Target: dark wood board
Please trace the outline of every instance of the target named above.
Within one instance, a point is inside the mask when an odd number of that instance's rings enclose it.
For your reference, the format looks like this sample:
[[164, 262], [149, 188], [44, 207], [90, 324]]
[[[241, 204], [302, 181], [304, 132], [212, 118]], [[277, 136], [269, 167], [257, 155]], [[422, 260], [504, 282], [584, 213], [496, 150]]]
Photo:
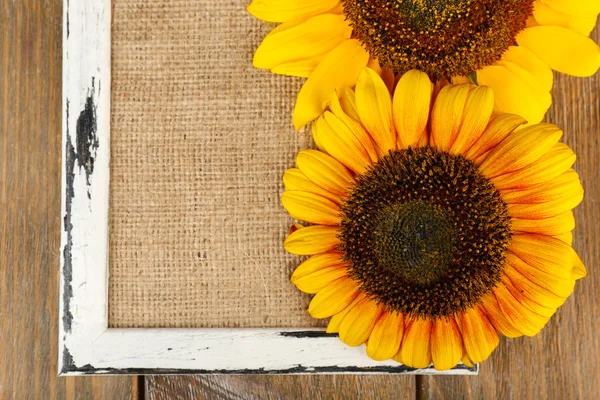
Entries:
[[62, 0], [0, 0], [0, 318], [0, 399], [129, 399], [138, 397], [136, 377], [59, 378], [57, 374], [58, 346], [58, 325], [61, 165], [61, 112]]
[[366, 375], [358, 376], [354, 375], [270, 376], [202, 376], [197, 375], [172, 377], [164, 376], [154, 376], [146, 378], [146, 400], [189, 399], [228, 400], [253, 400], [264, 399], [299, 400], [332, 399], [346, 400], [359, 399], [390, 399], [405, 400], [414, 399], [415, 393], [415, 376]]

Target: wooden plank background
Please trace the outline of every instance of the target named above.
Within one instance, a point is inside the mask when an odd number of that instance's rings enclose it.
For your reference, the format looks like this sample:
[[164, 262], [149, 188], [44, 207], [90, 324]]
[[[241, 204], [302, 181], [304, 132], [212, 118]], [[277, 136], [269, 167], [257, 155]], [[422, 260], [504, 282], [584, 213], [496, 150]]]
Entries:
[[[584, 183], [586, 198], [576, 212], [578, 224], [575, 235], [575, 246], [588, 266], [589, 276], [577, 285], [575, 293], [537, 337], [502, 341], [492, 358], [482, 365], [479, 377], [311, 376], [210, 376], [57, 378], [57, 341], [60, 204], [62, 0], [0, 0], [0, 213], [0, 399], [189, 399], [332, 399], [374, 398], [381, 399], [459, 399], [464, 398], [483, 399], [508, 398], [581, 399], [596, 398], [600, 379], [600, 303], [597, 296], [600, 291], [600, 277], [596, 272], [600, 258], [600, 182], [600, 74], [588, 80], [558, 76], [555, 88], [555, 103], [548, 118], [565, 129], [565, 140], [580, 155], [576, 165]], [[598, 28], [593, 37], [600, 41]]]

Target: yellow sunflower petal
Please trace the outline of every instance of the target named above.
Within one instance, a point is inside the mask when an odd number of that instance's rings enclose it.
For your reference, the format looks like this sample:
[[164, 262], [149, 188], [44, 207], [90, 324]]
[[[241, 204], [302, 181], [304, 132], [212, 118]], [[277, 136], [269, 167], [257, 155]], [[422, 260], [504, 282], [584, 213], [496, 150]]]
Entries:
[[461, 362], [465, 365], [469, 367], [472, 367], [476, 364], [472, 361], [471, 361], [465, 349], [463, 347], [463, 356], [461, 360]]
[[393, 100], [393, 119], [398, 138], [398, 148], [404, 148], [417, 145], [426, 129], [429, 118], [433, 85], [426, 73], [415, 70], [411, 70], [404, 74], [399, 80], [394, 93]]
[[307, 80], [299, 92], [293, 114], [294, 125], [298, 130], [322, 114], [330, 100], [332, 94], [346, 87], [351, 87], [355, 85], [359, 75], [367, 64], [369, 56], [362, 46], [361, 42], [355, 39], [351, 39], [343, 42], [326, 55]]
[[282, 203], [284, 207], [293, 218], [315, 224], [330, 225], [339, 225], [341, 221], [340, 216], [340, 210], [338, 205], [323, 197], [304, 191], [285, 191], [282, 195]]
[[284, 173], [283, 178], [284, 187], [288, 190], [293, 191], [301, 190], [318, 195], [327, 199], [338, 205], [341, 203], [343, 196], [329, 192], [329, 191], [322, 188], [313, 182], [298, 168], [290, 168]]
[[371, 57], [367, 65], [367, 67], [373, 70], [376, 74], [380, 75], [382, 71], [382, 68], [379, 63], [377, 59]]
[[524, 261], [512, 253], [508, 253], [506, 259], [507, 263], [511, 266], [527, 279], [539, 286], [561, 297], [567, 297], [574, 291], [575, 281], [568, 272], [568, 267], [561, 268], [557, 273], [554, 268], [546, 270], [535, 267]]
[[527, 28], [520, 32], [516, 39], [519, 44], [528, 48], [548, 64], [553, 70], [575, 76], [585, 77], [590, 76], [597, 72], [600, 67], [600, 48], [593, 40], [570, 29], [558, 26], [537, 26]]
[[329, 155], [329, 153], [325, 149], [323, 144], [323, 140], [324, 132], [321, 132], [316, 120], [311, 126], [312, 130], [312, 136], [315, 143], [315, 144], [319, 150]]
[[508, 204], [507, 206], [509, 214], [514, 217], [532, 219], [544, 219], [553, 217], [563, 213], [576, 207], [583, 199], [584, 193], [583, 188], [580, 187], [572, 192], [565, 192], [564, 197], [551, 200], [544, 203], [533, 204]]
[[364, 343], [368, 340], [372, 330], [381, 312], [381, 310], [377, 303], [369, 299], [366, 299], [362, 302], [357, 304], [350, 310], [342, 321], [339, 328], [339, 336], [341, 341], [350, 346], [357, 346]]
[[534, 4], [534, 11], [533, 16], [539, 25], [553, 25], [560, 26], [571, 29], [587, 37], [595, 27], [597, 18], [597, 14], [584, 14], [576, 16], [566, 14], [540, 1], [536, 1]]
[[544, 317], [548, 319], [556, 312], [556, 307], [548, 307], [533, 300], [528, 296], [523, 293], [524, 287], [523, 285], [518, 285], [518, 289], [508, 277], [505, 274], [501, 279], [501, 283], [519, 303], [525, 307], [530, 311], [540, 316]]
[[430, 139], [431, 145], [436, 147], [441, 150], [448, 151], [458, 134], [463, 117], [465, 106], [469, 93], [471, 85], [448, 85], [441, 90], [438, 95], [433, 106], [431, 118], [431, 126]]
[[565, 302], [566, 298], [544, 288], [531, 281], [509, 264], [504, 267], [503, 274], [509, 279], [515, 290], [532, 301], [549, 308], [553, 308], [555, 309], [559, 307]]
[[340, 328], [341, 323], [347, 314], [358, 304], [363, 302], [368, 297], [360, 290], [357, 295], [352, 302], [343, 309], [331, 317], [326, 329], [326, 333], [338, 333]]
[[543, 155], [555, 145], [562, 135], [562, 131], [554, 125], [545, 123], [529, 126], [514, 132], [506, 138], [493, 149], [489, 153], [483, 162], [479, 166], [481, 172], [488, 177], [494, 177], [521, 169], [534, 162]]
[[351, 278], [343, 277], [329, 284], [314, 296], [309, 305], [308, 312], [314, 318], [327, 318], [341, 311], [351, 303], [357, 295], [359, 290], [357, 285]]
[[389, 69], [382, 68], [377, 59], [371, 58], [367, 66], [369, 68], [376, 72], [381, 78], [390, 93], [392, 93], [394, 89], [396, 77], [393, 71]]
[[[432, 103], [435, 103], [435, 101], [441, 90], [445, 87], [451, 84], [451, 82], [444, 78], [443, 78], [434, 83], [435, 84], [433, 89], [432, 98]], [[472, 82], [470, 78], [467, 83], [468, 85], [472, 84]]]
[[342, 14], [344, 13], [344, 9], [342, 4], [338, 0], [338, 4], [332, 8], [332, 9], [327, 12], [337, 14]]
[[500, 190], [507, 190], [511, 189], [518, 190], [542, 184], [550, 181], [561, 175], [573, 165], [576, 159], [574, 152], [565, 143], [558, 143], [549, 151], [540, 157], [537, 161], [522, 169], [512, 173], [499, 176], [493, 179], [495, 186]]
[[333, 114], [342, 121], [360, 143], [373, 163], [378, 161], [380, 152], [370, 135], [365, 130], [359, 122], [345, 113], [338, 98], [337, 94], [333, 94], [330, 105], [330, 108]]
[[302, 262], [294, 271], [290, 279], [292, 283], [301, 278], [326, 268], [342, 266], [346, 265], [341, 259], [341, 254], [336, 252], [331, 252], [329, 253], [315, 255]]
[[[532, 77], [536, 80], [541, 90], [548, 92], [551, 91], [553, 84], [553, 73], [550, 67], [540, 58], [537, 55], [527, 48], [522, 46], [510, 46], [508, 50], [502, 55], [502, 60], [512, 63], [521, 67], [530, 73]], [[510, 64], [503, 64], [506, 66], [510, 66]]]
[[271, 69], [271, 72], [277, 74], [304, 78], [308, 78], [316, 66], [320, 62], [320, 58], [312, 58], [310, 59], [300, 60], [291, 62], [283, 63], [276, 66]]
[[313, 70], [327, 53], [344, 41], [350, 38], [352, 30], [348, 25], [343, 15], [333, 14], [323, 14], [308, 19], [299, 24], [295, 24], [287, 29], [279, 30], [266, 36], [256, 51], [253, 60], [253, 64], [255, 68], [273, 69], [280, 65], [305, 60], [311, 60]]
[[342, 88], [340, 95], [340, 104], [343, 110], [348, 116], [357, 121], [360, 121], [360, 116], [359, 118], [356, 102], [355, 92], [349, 88]]
[[587, 270], [585, 266], [577, 253], [575, 252], [574, 260], [573, 262], [573, 266], [571, 270], [573, 279], [577, 280], [587, 276]]
[[572, 232], [569, 232], [558, 235], [551, 236], [558, 239], [570, 245], [572, 245], [573, 241], [573, 234]]
[[251, 4], [247, 7], [247, 11], [256, 18], [266, 21], [273, 22], [283, 22], [302, 17], [306, 17], [317, 14], [326, 12], [331, 9], [337, 6], [340, 0], [253, 0]]
[[533, 336], [540, 332], [550, 318], [534, 313], [518, 301], [508, 290], [504, 284], [500, 283], [496, 288], [492, 289], [501, 310], [505, 316], [515, 328], [527, 336]]
[[[548, 236], [533, 234], [515, 234], [512, 239], [510, 251], [527, 264], [539, 270], [544, 271], [565, 279], [571, 279], [571, 268], [577, 255], [571, 246], [557, 239]], [[515, 265], [518, 270], [519, 268]]]
[[510, 338], [514, 338], [523, 336], [523, 333], [516, 329], [513, 325], [505, 316], [501, 310], [493, 293], [489, 292], [481, 298], [480, 305], [485, 312], [490, 322], [497, 331], [503, 335]]
[[292, 28], [303, 23], [309, 18], [312, 16], [307, 16], [305, 17], [301, 17], [286, 21], [274, 27], [267, 35], [267, 36], [274, 35], [278, 33]]
[[450, 83], [454, 84], [455, 85], [472, 85], [474, 84], [473, 79], [469, 78], [468, 76], [458, 75], [459, 76], [454, 76], [450, 79]]
[[431, 333], [431, 354], [434, 366], [438, 370], [446, 370], [452, 368], [460, 362], [463, 352], [463, 344], [459, 329], [453, 317], [447, 319], [443, 318], [434, 321]]
[[469, 149], [465, 148], [464, 156], [472, 160], [477, 159], [484, 154], [494, 148], [508, 136], [512, 132], [520, 126], [526, 123], [526, 120], [517, 115], [511, 114], [498, 114], [491, 117], [491, 118], [483, 133], [473, 145]]
[[375, 360], [380, 361], [386, 360], [391, 358], [398, 352], [403, 335], [404, 329], [404, 318], [401, 313], [385, 311], [376, 322], [368, 341], [366, 350], [369, 357]]
[[361, 121], [381, 150], [385, 152], [396, 149], [396, 136], [395, 129], [392, 122], [392, 102], [390, 94], [385, 84], [376, 72], [369, 68], [365, 68], [360, 75], [356, 84], [355, 94], [357, 110]]
[[330, 112], [326, 110], [325, 114], [317, 119], [314, 124], [314, 129], [320, 133], [320, 144], [324, 150], [339, 161], [348, 168], [358, 174], [362, 174], [371, 163], [370, 157], [365, 149], [350, 129], [338, 118]]
[[578, 174], [573, 169], [569, 169], [555, 179], [551, 181], [541, 185], [523, 190], [517, 191], [511, 190], [505, 191], [501, 191], [502, 197], [505, 202], [509, 204], [545, 203], [570, 197], [569, 193], [574, 193], [583, 191]]
[[[553, 73], [551, 68], [538, 56], [527, 48], [531, 57], [525, 59], [524, 51], [520, 52], [520, 57], [513, 57], [517, 59], [511, 59], [510, 54], [499, 61], [494, 65], [503, 67], [512, 73], [513, 76], [520, 78], [521, 82], [527, 85], [529, 90], [540, 100], [540, 104], [547, 107], [551, 104], [550, 91], [552, 89], [553, 79], [551, 81], [548, 75]], [[533, 64], [534, 60], [537, 60], [537, 63]]]
[[401, 357], [401, 351], [400, 351], [393, 356], [392, 359], [393, 360], [401, 364], [405, 365], [405, 364]]
[[432, 361], [430, 343], [431, 332], [433, 324], [431, 320], [425, 319], [412, 319], [405, 327], [405, 331], [400, 350], [402, 362], [406, 365], [415, 368], [425, 368], [429, 366]]
[[470, 148], [474, 143], [478, 141], [483, 134], [490, 120], [494, 106], [494, 98], [492, 89], [484, 86], [473, 87], [469, 92], [468, 97], [464, 108], [462, 120], [455, 139], [451, 145], [450, 152], [454, 154], [463, 154], [465, 150]]
[[460, 76], [455, 76], [451, 78], [450, 83], [455, 84], [474, 84], [473, 80], [470, 78], [466, 76], [462, 76], [458, 75]]
[[565, 212], [549, 218], [541, 219], [511, 218], [511, 229], [516, 232], [531, 233], [553, 236], [564, 234], [572, 231], [575, 227], [575, 219], [571, 210]]
[[[473, 367], [476, 363], [473, 362], [469, 357], [467, 351], [465, 347], [464, 340], [463, 341], [463, 345], [462, 350], [463, 348], [463, 354], [461, 360], [462, 363], [468, 367]], [[462, 314], [456, 316], [456, 321], [460, 331], [462, 328]], [[461, 332], [461, 336], [462, 338], [462, 334]]]
[[313, 182], [320, 187], [332, 193], [343, 196], [350, 186], [354, 184], [355, 180], [351, 173], [338, 161], [332, 157], [322, 152], [315, 150], [303, 150], [298, 153], [296, 162], [300, 170]]
[[[271, 71], [278, 74], [308, 78], [317, 65], [318, 65], [324, 56], [324, 53], [323, 56], [301, 59], [295, 61], [285, 62], [278, 65], [272, 68]], [[299, 18], [282, 23], [270, 31], [267, 37], [274, 35], [292, 28], [305, 22], [307, 17]], [[333, 11], [328, 12], [333, 14]]]
[[301, 277], [292, 281], [295, 286], [304, 293], [315, 294], [324, 289], [328, 285], [336, 280], [347, 276], [347, 270], [345, 265], [338, 265], [325, 268], [319, 270]]
[[600, 3], [596, 0], [540, 0], [544, 3], [546, 3], [557, 10], [568, 15], [598, 15], [600, 12]]
[[[361, 153], [365, 162], [370, 162], [370, 156], [375, 154], [373, 146], [373, 143], [360, 124], [348, 117], [343, 120], [331, 112], [329, 111], [325, 111], [323, 118], [339, 137], [340, 135], [340, 142], [351, 148], [352, 153]], [[368, 151], [361, 139], [370, 147]], [[335, 94], [332, 98], [336, 98]]]
[[537, 123], [541, 121], [552, 103], [552, 99], [550, 93], [546, 91], [536, 82], [534, 77], [527, 71], [521, 67], [515, 64], [508, 68], [509, 62], [505, 62], [505, 65], [493, 65], [485, 67], [477, 71], [477, 76], [478, 84], [488, 86], [494, 90], [495, 104], [495, 110], [500, 112], [520, 115], [526, 119], [529, 123]]
[[290, 253], [298, 255], [310, 255], [323, 253], [335, 249], [340, 242], [337, 236], [337, 231], [338, 227], [316, 225], [314, 226], [310, 226], [297, 230], [288, 236], [284, 243], [284, 248]]
[[470, 309], [462, 315], [461, 324], [461, 331], [464, 345], [470, 360], [475, 363], [483, 361], [488, 358], [499, 343], [499, 338], [497, 333], [484, 311], [480, 307], [476, 306]]
[[393, 71], [389, 69], [382, 69], [382, 70], [379, 74], [381, 77], [387, 88], [390, 93], [393, 93], [396, 81], [396, 77], [394, 71]]

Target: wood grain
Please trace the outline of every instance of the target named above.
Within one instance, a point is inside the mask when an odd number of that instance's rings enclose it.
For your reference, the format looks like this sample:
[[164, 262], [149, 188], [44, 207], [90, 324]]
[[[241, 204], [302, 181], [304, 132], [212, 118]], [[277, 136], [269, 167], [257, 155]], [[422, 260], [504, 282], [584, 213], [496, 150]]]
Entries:
[[57, 378], [58, 285], [60, 228], [60, 196], [61, 112], [62, 0], [28, 0], [10, 1], [2, 0], [0, 6], [0, 156], [0, 399], [119, 399], [138, 398], [136, 377]]
[[390, 399], [405, 400], [414, 399], [415, 393], [415, 376], [370, 375], [364, 376], [340, 375], [266, 376], [179, 376], [175, 377], [161, 376], [146, 377], [146, 400], [187, 399], [234, 400], [291, 399], [295, 400], [332, 399]]
[[[575, 166], [581, 177], [586, 194], [583, 202], [575, 211], [577, 224], [574, 234], [574, 245], [588, 269], [588, 276], [577, 283], [574, 293], [553, 317], [541, 333], [534, 338], [502, 339], [499, 347], [487, 362], [481, 364], [479, 377], [425, 377], [419, 388], [424, 399], [497, 399], [528, 399], [532, 398], [551, 399], [584, 399], [597, 398], [600, 379], [600, 311], [598, 296], [600, 289], [600, 275], [598, 271], [600, 260], [600, 95], [600, 73], [593, 77], [584, 79], [555, 74], [554, 104], [546, 119], [564, 129], [563, 140], [574, 149], [578, 156]], [[594, 36], [596, 42], [600, 42], [600, 30], [596, 29]]]

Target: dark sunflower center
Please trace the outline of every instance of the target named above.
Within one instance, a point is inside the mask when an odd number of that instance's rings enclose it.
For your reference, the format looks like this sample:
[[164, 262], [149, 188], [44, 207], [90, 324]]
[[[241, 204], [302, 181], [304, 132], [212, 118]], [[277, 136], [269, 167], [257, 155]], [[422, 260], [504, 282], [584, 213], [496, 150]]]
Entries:
[[374, 236], [373, 240], [374, 250], [380, 266], [398, 274], [403, 279], [424, 284], [432, 282], [444, 275], [448, 264], [454, 257], [456, 249], [457, 235], [451, 216], [440, 207], [420, 200], [413, 200], [382, 210], [373, 232]]
[[415, 315], [434, 317], [449, 315], [472, 306], [499, 281], [504, 262], [505, 253], [511, 238], [510, 220], [506, 206], [493, 184], [480, 174], [475, 164], [465, 158], [438, 151], [429, 146], [395, 152], [391, 152], [360, 177], [342, 207], [343, 216], [340, 230], [341, 250], [349, 268], [350, 274], [370, 297], [392, 309]]
[[398, 10], [413, 27], [420, 29], [433, 29], [440, 25], [440, 22], [452, 17], [464, 14], [468, 11], [470, 3], [474, 0], [398, 0], [389, 5]]
[[498, 60], [506, 49], [515, 42], [516, 35], [525, 28], [527, 18], [533, 14], [533, 0], [343, 0], [345, 12], [353, 27], [354, 35], [363, 42], [371, 54], [378, 59], [381, 65], [400, 73], [405, 72], [410, 69], [419, 69], [436, 78], [448, 78], [459, 75], [467, 75]]

